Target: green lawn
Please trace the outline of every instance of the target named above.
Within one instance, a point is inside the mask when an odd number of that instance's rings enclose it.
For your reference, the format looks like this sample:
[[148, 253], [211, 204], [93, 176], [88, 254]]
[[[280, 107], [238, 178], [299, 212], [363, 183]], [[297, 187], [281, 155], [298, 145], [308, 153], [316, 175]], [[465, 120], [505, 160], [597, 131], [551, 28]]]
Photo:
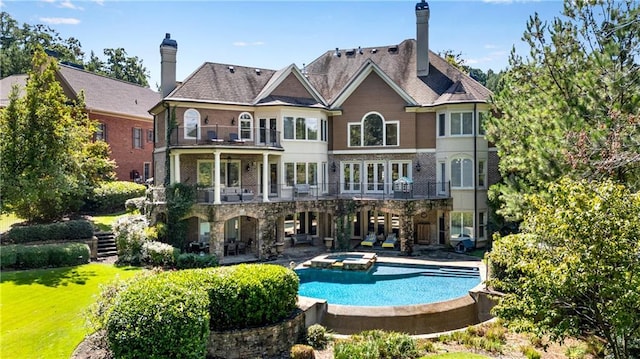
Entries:
[[10, 214], [4, 214], [0, 215], [0, 234], [9, 230], [13, 224], [19, 223], [24, 221], [24, 220], [17, 217], [12, 213], [8, 213]]
[[98, 264], [88, 264], [83, 266], [49, 269], [9, 272], [1, 272], [0, 285], [0, 358], [69, 358], [75, 348], [83, 339], [88, 332], [85, 319], [85, 311], [95, 300], [95, 296], [100, 290], [99, 285], [110, 282], [117, 277], [124, 279], [132, 277], [139, 272], [138, 268], [119, 268], [112, 265]]
[[129, 214], [123, 211], [118, 213], [102, 215], [92, 217], [92, 221], [97, 228], [102, 231], [111, 231], [111, 227], [119, 218]]

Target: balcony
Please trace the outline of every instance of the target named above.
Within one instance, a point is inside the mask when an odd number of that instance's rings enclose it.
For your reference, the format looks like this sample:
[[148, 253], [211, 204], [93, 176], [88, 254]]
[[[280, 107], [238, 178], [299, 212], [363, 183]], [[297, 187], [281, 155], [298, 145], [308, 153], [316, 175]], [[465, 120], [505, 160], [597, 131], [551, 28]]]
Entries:
[[[278, 184], [270, 186], [271, 193], [267, 196], [270, 202], [305, 201], [318, 200], [345, 199], [368, 200], [393, 200], [400, 201], [450, 199], [450, 183], [422, 182], [414, 182], [411, 192], [402, 192], [394, 191], [392, 183], [379, 184], [377, 188], [363, 183], [324, 183], [304, 185], [286, 184]], [[257, 203], [262, 202], [263, 197], [255, 186], [221, 187], [221, 204]], [[200, 204], [214, 204], [214, 188], [208, 187], [197, 187], [196, 202]], [[165, 193], [163, 187], [150, 188], [147, 194], [148, 200], [154, 203], [162, 203], [166, 201]]]
[[169, 139], [169, 146], [175, 147], [178, 146], [241, 146], [260, 147], [281, 148], [280, 137], [280, 131], [266, 128], [256, 128], [239, 131], [237, 126], [208, 125], [191, 127], [177, 126], [173, 130]]

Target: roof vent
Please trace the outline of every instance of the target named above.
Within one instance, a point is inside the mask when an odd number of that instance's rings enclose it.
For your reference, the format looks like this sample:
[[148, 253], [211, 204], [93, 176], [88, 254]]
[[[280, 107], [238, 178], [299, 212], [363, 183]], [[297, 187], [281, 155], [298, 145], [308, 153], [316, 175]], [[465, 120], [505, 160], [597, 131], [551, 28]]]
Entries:
[[397, 53], [398, 51], [398, 46], [396, 45], [397, 46], [392, 46], [388, 48], [388, 52], [391, 53]]
[[358, 48], [358, 52], [359, 54], [363, 54], [363, 51], [361, 47], [359, 46]]
[[344, 53], [348, 56], [354, 56], [356, 52], [356, 49], [352, 49], [354, 50], [349, 50]]
[[228, 70], [232, 73], [236, 72], [235, 71], [234, 67], [232, 66], [228, 66]]
[[261, 69], [255, 69], [255, 71], [257, 75], [261, 75]]
[[341, 54], [339, 48], [336, 48], [335, 51], [334, 56], [339, 57], [341, 57]]
[[373, 49], [371, 49], [371, 53], [373, 54], [377, 53], [378, 50], [375, 48]]

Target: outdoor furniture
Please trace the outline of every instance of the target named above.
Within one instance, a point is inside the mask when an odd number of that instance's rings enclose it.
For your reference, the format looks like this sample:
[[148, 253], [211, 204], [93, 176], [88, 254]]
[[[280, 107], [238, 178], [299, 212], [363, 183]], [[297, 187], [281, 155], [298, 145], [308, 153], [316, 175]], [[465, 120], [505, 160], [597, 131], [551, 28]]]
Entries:
[[360, 245], [363, 246], [373, 247], [377, 242], [377, 238], [375, 234], [376, 233], [369, 233], [365, 238], [363, 241], [361, 241]]
[[296, 195], [302, 195], [300, 194], [308, 195], [310, 192], [310, 185], [308, 184], [298, 184], [294, 185], [294, 191]]
[[222, 142], [223, 140], [224, 139], [218, 138], [216, 131], [207, 131], [207, 136], [209, 141], [212, 142]]
[[313, 245], [313, 237], [309, 234], [296, 234], [292, 236], [292, 246], [294, 246], [298, 244], [308, 244]]
[[233, 143], [244, 143], [244, 140], [239, 138], [238, 134], [236, 133], [230, 133], [229, 136], [229, 141]]
[[395, 248], [397, 244], [397, 238], [395, 233], [392, 233], [388, 235], [386, 240], [382, 243], [382, 248]]

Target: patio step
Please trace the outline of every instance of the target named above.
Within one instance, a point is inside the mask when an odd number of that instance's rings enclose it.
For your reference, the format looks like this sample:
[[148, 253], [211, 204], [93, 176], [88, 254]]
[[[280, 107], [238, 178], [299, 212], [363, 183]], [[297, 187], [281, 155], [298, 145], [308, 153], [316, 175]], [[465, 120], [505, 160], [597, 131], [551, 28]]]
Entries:
[[98, 258], [108, 257], [117, 255], [117, 250], [115, 240], [115, 235], [111, 232], [96, 232], [95, 235], [98, 239], [97, 250], [98, 254]]

